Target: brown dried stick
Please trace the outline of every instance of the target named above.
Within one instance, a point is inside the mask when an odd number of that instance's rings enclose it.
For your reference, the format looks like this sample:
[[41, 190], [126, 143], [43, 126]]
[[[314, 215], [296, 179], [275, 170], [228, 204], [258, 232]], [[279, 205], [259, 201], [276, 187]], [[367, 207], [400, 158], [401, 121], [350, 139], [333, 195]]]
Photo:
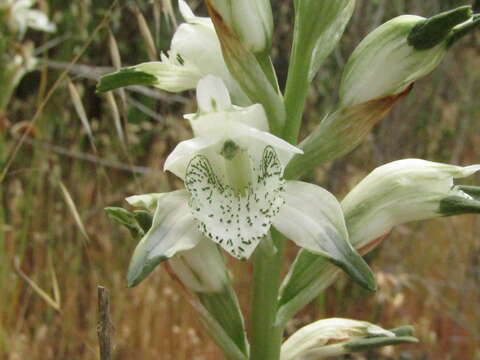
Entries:
[[97, 333], [99, 342], [100, 354], [100, 360], [112, 360], [112, 337], [113, 329], [112, 324], [110, 320], [110, 310], [109, 291], [106, 287], [98, 286], [98, 314]]

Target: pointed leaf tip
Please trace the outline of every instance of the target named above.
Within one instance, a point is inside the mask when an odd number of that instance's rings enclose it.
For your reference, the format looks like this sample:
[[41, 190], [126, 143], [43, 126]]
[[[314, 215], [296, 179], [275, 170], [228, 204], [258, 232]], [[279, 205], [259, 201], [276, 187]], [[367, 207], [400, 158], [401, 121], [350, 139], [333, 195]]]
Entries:
[[352, 252], [342, 261], [334, 259], [330, 259], [332, 262], [343, 270], [356, 282], [361, 286], [367, 290], [373, 292], [374, 292], [378, 289], [375, 277], [373, 272], [365, 261], [356, 251], [352, 249]]
[[[159, 256], [151, 259], [146, 259], [146, 253], [144, 257], [139, 254], [134, 254], [134, 257], [128, 271], [127, 278], [127, 287], [132, 288], [136, 286], [142, 282], [159, 264], [169, 259], [168, 258]], [[135, 260], [135, 256], [142, 257]]]

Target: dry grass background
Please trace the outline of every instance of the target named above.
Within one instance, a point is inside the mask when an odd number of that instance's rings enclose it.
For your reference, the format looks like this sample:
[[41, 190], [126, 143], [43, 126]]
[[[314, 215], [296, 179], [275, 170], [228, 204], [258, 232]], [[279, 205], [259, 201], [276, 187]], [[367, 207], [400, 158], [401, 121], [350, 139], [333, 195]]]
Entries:
[[[189, 137], [190, 133], [180, 114], [195, 111], [192, 94], [170, 95], [156, 91], [144, 92], [126, 91], [126, 107], [120, 94], [115, 95], [126, 137], [123, 141], [115, 127], [115, 118], [106, 96], [95, 94], [95, 77], [106, 67], [112, 66], [107, 29], [101, 29], [69, 75], [81, 95], [93, 133], [94, 150], [74, 110], [66, 82], [62, 82], [32, 127], [28, 123], [65, 66], [80, 52], [104, 17], [112, 2], [107, 0], [44, 0], [39, 3], [52, 14], [59, 27], [58, 33], [52, 37], [32, 32], [27, 35], [39, 46], [53, 39], [58, 43], [42, 56], [42, 70], [28, 75], [22, 82], [10, 106], [0, 139], [0, 163], [4, 164], [23, 131], [28, 128], [30, 133], [1, 185], [0, 228], [0, 358], [10, 360], [97, 359], [96, 322], [96, 286], [103, 285], [111, 289], [112, 317], [115, 328], [115, 359], [173, 360], [192, 359], [222, 359], [220, 353], [202, 332], [195, 314], [176, 285], [160, 270], [134, 290], [126, 289], [124, 279], [130, 256], [135, 245], [126, 233], [108, 220], [103, 211], [106, 205], [125, 205], [121, 200], [128, 195], [145, 192], [158, 192], [181, 186], [179, 180], [161, 172], [164, 158], [177, 142]], [[344, 316], [364, 319], [389, 327], [414, 323], [422, 343], [360, 356], [365, 359], [480, 359], [480, 221], [472, 215], [458, 218], [436, 220], [397, 228], [379, 250], [370, 256], [370, 262], [377, 275], [380, 289], [375, 295], [367, 294], [344, 277], [304, 310], [289, 326], [288, 332], [319, 317]], [[432, 75], [416, 84], [414, 91], [374, 132], [356, 151], [344, 158], [320, 168], [308, 176], [341, 197], [360, 179], [376, 166], [399, 158], [420, 157], [431, 160], [464, 164], [479, 163], [480, 135], [478, 95], [480, 91], [480, 39], [478, 35], [469, 37], [456, 46], [440, 68]], [[468, 1], [359, 0], [356, 13], [340, 46], [327, 62], [313, 84], [307, 110], [305, 132], [314, 127], [335, 101], [340, 70], [354, 47], [365, 34], [383, 21], [402, 13], [413, 13], [427, 16]], [[108, 25], [117, 42], [124, 65], [146, 61], [149, 55], [135, 17], [135, 5], [145, 17], [159, 49], [166, 49], [175, 22], [164, 11], [169, 2], [153, 1], [120, 2], [114, 9]], [[291, 27], [292, 0], [273, 0], [277, 23], [275, 57], [281, 83], [285, 79]], [[248, 312], [250, 268], [246, 263], [231, 263], [242, 307]], [[88, 236], [82, 235], [72, 209], [66, 200], [70, 195]], [[293, 259], [296, 250], [288, 248], [289, 259]]]

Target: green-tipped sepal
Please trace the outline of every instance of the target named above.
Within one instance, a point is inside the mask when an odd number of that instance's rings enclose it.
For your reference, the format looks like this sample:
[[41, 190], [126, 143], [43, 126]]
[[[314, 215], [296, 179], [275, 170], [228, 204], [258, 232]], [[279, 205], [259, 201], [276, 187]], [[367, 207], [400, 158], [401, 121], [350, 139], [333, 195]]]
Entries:
[[419, 22], [415, 26], [411, 31], [408, 37], [408, 43], [418, 50], [425, 50], [430, 49], [443, 42], [447, 38], [454, 28], [454, 27], [467, 21], [472, 17], [472, 10], [470, 6], [463, 6], [456, 9], [445, 12]]

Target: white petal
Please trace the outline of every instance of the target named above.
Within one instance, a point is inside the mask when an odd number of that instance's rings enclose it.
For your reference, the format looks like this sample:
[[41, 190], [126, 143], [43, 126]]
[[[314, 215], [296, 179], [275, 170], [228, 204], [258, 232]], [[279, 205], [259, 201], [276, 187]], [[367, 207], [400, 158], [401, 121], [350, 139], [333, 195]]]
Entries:
[[194, 65], [204, 75], [212, 74], [223, 79], [236, 105], [251, 105], [251, 102], [231, 75], [223, 59], [221, 47], [213, 26], [211, 23], [207, 24], [201, 23], [189, 24], [185, 23], [180, 25], [174, 35], [171, 45], [171, 49], [172, 53], [179, 54], [187, 62]]
[[267, 117], [264, 109], [261, 104], [255, 104], [248, 107], [240, 108], [242, 107], [233, 106], [236, 111], [236, 121], [237, 121], [255, 129], [266, 132], [270, 131]]
[[198, 68], [191, 63], [185, 61], [182, 65], [177, 59], [170, 59], [164, 56], [163, 57], [162, 62], [149, 62], [140, 64], [131, 68], [133, 69], [156, 77], [156, 83], [152, 85], [160, 89], [171, 92], [179, 92], [194, 89], [202, 75]]
[[172, 258], [169, 262], [176, 274], [184, 285], [195, 292], [206, 293], [212, 293], [222, 291], [226, 284], [228, 279], [226, 268], [222, 255], [213, 241], [208, 240], [210, 239], [203, 238], [195, 248], [183, 252]]
[[188, 23], [190, 19], [194, 19], [196, 17], [195, 15], [187, 3], [183, 0], [178, 0], [178, 2], [179, 10], [183, 18], [184, 18]]
[[204, 26], [213, 26], [213, 25], [210, 18], [206, 17], [199, 17], [195, 15], [187, 3], [183, 0], [178, 0], [179, 10], [182, 16], [187, 23], [194, 24], [200, 24]]
[[188, 114], [183, 117], [189, 120], [195, 136], [210, 136], [214, 134], [229, 135], [231, 133], [235, 134], [235, 129], [231, 131], [228, 130], [231, 122], [243, 124], [261, 131], [269, 132], [268, 120], [265, 113], [263, 106], [259, 104], [255, 104], [244, 108], [242, 107], [234, 106], [228, 111], [215, 112], [204, 114]]
[[46, 15], [40, 11], [36, 10], [27, 10], [24, 14], [27, 26], [37, 30], [48, 32], [55, 32], [56, 28], [55, 24], [51, 23]]
[[342, 210], [340, 204], [333, 195], [321, 187], [307, 183], [289, 180], [286, 184], [286, 190], [284, 195], [285, 203], [272, 223], [278, 230], [293, 241], [299, 246], [312, 252], [326, 257], [346, 271], [353, 278], [369, 288], [375, 288], [375, 281], [370, 269], [359, 254], [354, 250], [350, 243]]
[[148, 209], [155, 209], [158, 201], [166, 195], [169, 193], [153, 193], [151, 194], [146, 194], [130, 196], [131, 197], [126, 198], [126, 201], [131, 205], [135, 207], [143, 208]]
[[267, 146], [274, 147], [283, 169], [284, 169], [292, 157], [296, 154], [303, 154], [302, 150], [294, 146], [282, 139], [268, 132], [260, 131], [252, 127], [246, 126], [242, 124], [235, 124], [230, 131], [237, 138], [240, 145], [248, 149], [262, 144], [262, 147]]
[[195, 221], [190, 212], [188, 205], [189, 193], [184, 190], [166, 194], [158, 201], [151, 228], [144, 236], [139, 243], [136, 248], [131, 261], [128, 273], [128, 282], [129, 286], [134, 286], [144, 279], [159, 263], [170, 258], [180, 252], [191, 249], [196, 246], [203, 237], [196, 228]]
[[218, 112], [224, 110], [231, 110], [232, 105], [229, 93], [222, 79], [212, 75], [207, 75], [198, 82], [197, 89], [197, 100], [199, 108], [199, 112], [203, 112], [207, 113], [212, 112]]
[[[256, 126], [263, 128], [268, 125], [264, 123], [260, 113], [264, 111], [260, 104], [258, 107], [254, 105], [241, 111], [229, 111], [214, 113], [196, 117], [191, 117], [190, 122], [195, 135], [198, 136], [215, 136], [222, 137], [226, 140], [231, 140], [237, 143], [244, 149], [251, 151], [251, 149], [259, 148], [261, 154], [266, 146], [271, 146], [275, 149], [283, 168], [287, 165], [291, 158], [296, 154], [303, 154], [302, 150], [279, 138], [266, 131], [259, 130]], [[249, 115], [252, 115], [249, 120], [247, 120]]]
[[213, 148], [222, 141], [222, 137], [211, 136], [213, 137], [198, 137], [179, 143], [167, 158], [164, 167], [164, 171], [170, 171], [182, 179], [186, 178], [185, 177], [187, 167], [192, 158], [199, 153], [206, 154], [210, 151], [214, 150]]
[[217, 176], [219, 169], [213, 168], [207, 157], [200, 155], [194, 158], [188, 166], [185, 184], [191, 195], [190, 206], [195, 217], [199, 222], [199, 228], [206, 236], [220, 245], [233, 256], [242, 259], [250, 256], [260, 241], [268, 232], [271, 224], [271, 220], [278, 212], [283, 203], [282, 194], [284, 190], [284, 184], [281, 178], [282, 168], [275, 151], [270, 147], [266, 147], [263, 153], [262, 160], [254, 170], [254, 183], [247, 187], [243, 194], [239, 194], [228, 185], [224, 184]]

